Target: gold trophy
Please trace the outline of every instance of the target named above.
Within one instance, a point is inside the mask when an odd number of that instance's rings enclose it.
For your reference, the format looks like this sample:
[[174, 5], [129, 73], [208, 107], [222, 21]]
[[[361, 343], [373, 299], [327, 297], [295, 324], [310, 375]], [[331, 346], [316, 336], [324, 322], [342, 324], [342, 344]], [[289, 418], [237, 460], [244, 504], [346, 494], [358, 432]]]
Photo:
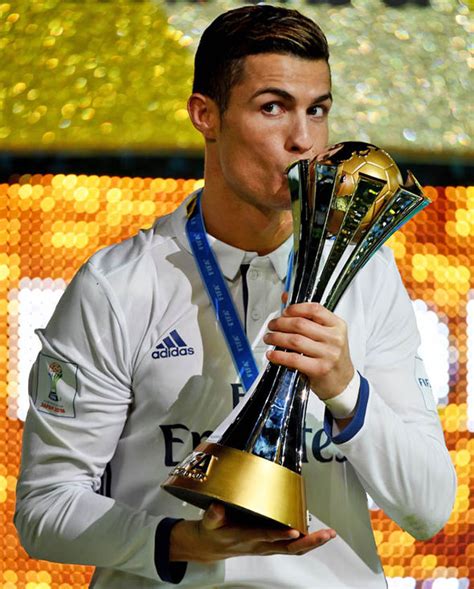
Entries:
[[[357, 272], [396, 230], [430, 202], [410, 171], [404, 186], [398, 166], [385, 151], [373, 145], [361, 142], [344, 142], [333, 146], [313, 160], [301, 160], [290, 165], [287, 171], [292, 205], [294, 241], [294, 259], [289, 294], [289, 304], [311, 301], [320, 302], [332, 312]], [[269, 363], [240, 403], [206, 441], [172, 471], [162, 487], [180, 499], [204, 509], [212, 502], [222, 502], [238, 521], [259, 521], [258, 525], [287, 526], [307, 534], [307, 517], [304, 481], [301, 475], [305, 416], [309, 389], [306, 377], [293, 369]], [[323, 247], [329, 238], [332, 245], [323, 265]]]

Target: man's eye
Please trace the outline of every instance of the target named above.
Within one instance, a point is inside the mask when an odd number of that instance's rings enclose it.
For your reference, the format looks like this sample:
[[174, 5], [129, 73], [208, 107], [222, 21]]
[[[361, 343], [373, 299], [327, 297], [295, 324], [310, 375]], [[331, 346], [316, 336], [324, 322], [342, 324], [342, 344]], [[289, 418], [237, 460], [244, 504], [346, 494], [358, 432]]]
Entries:
[[327, 108], [321, 105], [316, 105], [312, 107], [308, 111], [311, 116], [319, 117], [323, 117], [327, 112]]
[[270, 103], [268, 103], [262, 106], [262, 110], [266, 113], [271, 114], [273, 115], [278, 114], [281, 112], [281, 107], [278, 103], [274, 102]]

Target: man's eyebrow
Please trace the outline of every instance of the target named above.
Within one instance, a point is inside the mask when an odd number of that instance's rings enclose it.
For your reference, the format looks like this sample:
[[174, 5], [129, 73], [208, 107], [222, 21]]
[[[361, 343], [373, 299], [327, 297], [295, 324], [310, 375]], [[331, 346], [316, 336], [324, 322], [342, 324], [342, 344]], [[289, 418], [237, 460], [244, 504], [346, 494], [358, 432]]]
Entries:
[[[279, 96], [284, 99], [290, 101], [294, 101], [295, 97], [291, 94], [285, 90], [277, 87], [265, 87], [258, 90], [251, 96], [250, 101], [257, 97], [263, 94], [273, 94]], [[332, 100], [332, 94], [330, 91], [329, 93], [316, 97], [312, 102], [312, 104], [315, 104], [323, 102], [327, 100]]]

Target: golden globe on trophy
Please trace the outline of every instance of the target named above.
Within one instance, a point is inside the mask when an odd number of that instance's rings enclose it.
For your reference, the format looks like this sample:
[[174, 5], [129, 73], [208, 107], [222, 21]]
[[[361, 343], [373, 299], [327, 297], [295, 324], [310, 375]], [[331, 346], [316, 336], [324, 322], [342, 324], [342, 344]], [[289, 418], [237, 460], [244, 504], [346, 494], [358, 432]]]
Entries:
[[[301, 160], [294, 163], [287, 170], [293, 212], [294, 258], [289, 293], [289, 304], [311, 301], [318, 302], [333, 311], [354, 277], [370, 258], [395, 231], [430, 202], [410, 171], [404, 186], [398, 166], [385, 151], [371, 144], [360, 142], [343, 142], [333, 146], [313, 160]], [[213, 501], [221, 502], [245, 519], [257, 518], [269, 525], [283, 525], [307, 534], [307, 511], [302, 466], [304, 425], [309, 388], [305, 376], [292, 369], [269, 363], [241, 402], [208, 439], [172, 471], [162, 487], [180, 499], [204, 509]], [[329, 238], [331, 247], [323, 262], [323, 247]]]

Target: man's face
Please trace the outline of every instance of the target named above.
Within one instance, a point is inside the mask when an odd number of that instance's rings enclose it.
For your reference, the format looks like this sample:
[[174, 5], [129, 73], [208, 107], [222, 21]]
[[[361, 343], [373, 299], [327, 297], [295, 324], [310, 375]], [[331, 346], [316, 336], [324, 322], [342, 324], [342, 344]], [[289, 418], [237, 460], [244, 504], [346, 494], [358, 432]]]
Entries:
[[223, 114], [215, 145], [216, 172], [221, 174], [225, 189], [230, 191], [238, 197], [259, 207], [280, 210], [289, 208], [290, 200], [285, 169], [294, 160], [312, 158], [328, 144], [328, 114], [332, 103], [329, 65], [323, 60], [302, 59], [294, 56], [269, 53], [245, 57], [242, 80], [231, 89], [228, 107]]

